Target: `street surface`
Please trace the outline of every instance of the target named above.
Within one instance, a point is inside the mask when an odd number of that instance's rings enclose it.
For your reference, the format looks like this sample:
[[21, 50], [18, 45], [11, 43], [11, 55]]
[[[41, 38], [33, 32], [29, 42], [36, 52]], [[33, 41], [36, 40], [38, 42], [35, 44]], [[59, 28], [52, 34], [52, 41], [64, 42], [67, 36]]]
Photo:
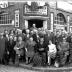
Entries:
[[0, 72], [37, 72], [39, 71], [34, 71], [25, 69], [20, 67], [10, 66], [8, 66], [0, 65]]
[[[31, 69], [33, 70], [26, 68], [24, 67], [26, 66], [22, 67], [21, 66], [19, 67], [11, 65], [7, 66], [9, 65], [0, 65], [0, 72], [72, 72], [72, 67], [67, 67], [69, 68], [65, 67], [57, 68], [47, 67], [41, 68], [37, 67], [38, 70], [35, 70]], [[29, 66], [28, 65], [28, 67], [29, 67]], [[40, 69], [42, 70], [39, 70]]]

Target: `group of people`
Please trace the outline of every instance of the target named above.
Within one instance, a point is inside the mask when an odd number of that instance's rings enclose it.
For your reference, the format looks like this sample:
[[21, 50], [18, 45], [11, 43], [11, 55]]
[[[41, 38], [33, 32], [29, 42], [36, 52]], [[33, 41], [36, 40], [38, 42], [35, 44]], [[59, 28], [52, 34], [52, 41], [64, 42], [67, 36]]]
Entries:
[[22, 29], [24, 30], [14, 29], [9, 31], [5, 30], [4, 33], [0, 33], [0, 63], [7, 64], [9, 64], [10, 61], [14, 63], [12, 64], [19, 64], [21, 60], [22, 61], [26, 63], [26, 64], [30, 64], [30, 63], [34, 66], [46, 66], [50, 65], [48, 66], [53, 65], [57, 67], [62, 66], [63, 66], [67, 63], [71, 63], [72, 61], [72, 37], [71, 33], [65, 33], [64, 31], [60, 32], [59, 31], [55, 32], [51, 32], [50, 30], [41, 28], [36, 28], [35, 24], [32, 25], [34, 26], [29, 29]]

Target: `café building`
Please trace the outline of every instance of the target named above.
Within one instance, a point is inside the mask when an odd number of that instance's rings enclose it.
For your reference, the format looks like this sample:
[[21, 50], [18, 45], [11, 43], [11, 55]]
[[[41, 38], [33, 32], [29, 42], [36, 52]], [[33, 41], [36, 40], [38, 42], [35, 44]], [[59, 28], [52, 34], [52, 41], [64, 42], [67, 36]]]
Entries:
[[72, 13], [70, 12], [57, 7], [57, 3], [54, 5], [56, 5], [55, 8], [50, 5], [49, 2], [45, 1], [44, 2], [40, 1], [23, 1], [11, 2], [7, 1], [3, 2], [4, 1], [0, 2], [0, 32], [4, 31], [5, 29], [9, 30], [14, 28], [18, 28], [22, 29], [27, 28], [31, 28], [33, 24], [36, 24], [36, 27], [39, 28], [43, 27], [44, 29], [48, 29], [53, 31], [56, 30], [65, 30], [69, 32], [72, 31]]

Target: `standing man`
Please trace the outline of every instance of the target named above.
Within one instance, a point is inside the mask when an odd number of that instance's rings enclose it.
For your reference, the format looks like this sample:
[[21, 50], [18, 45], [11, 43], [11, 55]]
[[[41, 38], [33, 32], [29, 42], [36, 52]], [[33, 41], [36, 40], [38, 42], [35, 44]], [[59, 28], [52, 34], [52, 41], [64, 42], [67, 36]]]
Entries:
[[1, 33], [0, 36], [0, 60], [2, 64], [4, 60], [5, 46], [5, 36], [4, 38], [3, 33]]
[[29, 29], [33, 31], [33, 30], [38, 28], [36, 28], [36, 24], [33, 24], [31, 28]]

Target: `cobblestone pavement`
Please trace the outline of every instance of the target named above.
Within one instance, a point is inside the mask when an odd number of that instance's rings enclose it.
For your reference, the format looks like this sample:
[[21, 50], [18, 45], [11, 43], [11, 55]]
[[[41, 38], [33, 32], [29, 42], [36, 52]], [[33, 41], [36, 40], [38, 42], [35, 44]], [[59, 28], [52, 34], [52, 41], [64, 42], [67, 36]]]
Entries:
[[0, 72], [37, 72], [39, 71], [34, 71], [25, 69], [20, 67], [10, 66], [0, 65]]

